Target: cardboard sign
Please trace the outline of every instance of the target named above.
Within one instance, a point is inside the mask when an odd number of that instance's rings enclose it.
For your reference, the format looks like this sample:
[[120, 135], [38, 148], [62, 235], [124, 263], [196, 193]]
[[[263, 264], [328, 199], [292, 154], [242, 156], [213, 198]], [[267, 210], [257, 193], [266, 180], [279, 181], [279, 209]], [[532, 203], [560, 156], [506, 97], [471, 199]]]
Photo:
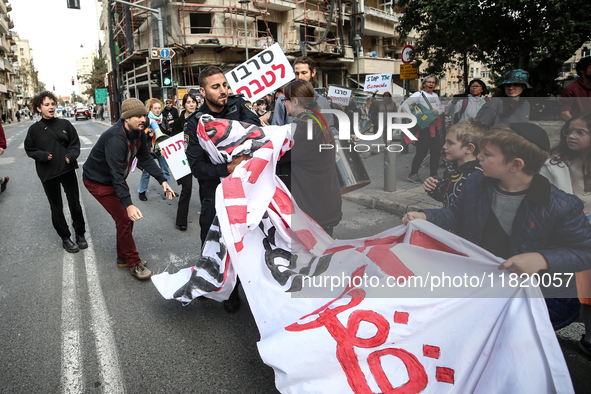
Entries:
[[419, 69], [414, 67], [410, 64], [405, 64], [400, 66], [400, 78], [401, 80], [414, 79], [418, 79], [418, 73]]
[[391, 90], [392, 74], [388, 73], [389, 74], [380, 74], [366, 75], [364, 86], [364, 91], [369, 91], [373, 92], [377, 90]]
[[163, 141], [158, 144], [161, 150], [161, 154], [166, 160], [173, 177], [177, 180], [191, 173], [189, 163], [185, 153], [185, 146], [184, 133], [179, 133]]
[[236, 68], [225, 74], [226, 79], [235, 94], [243, 94], [246, 101], [254, 102], [296, 78], [295, 74], [291, 65], [277, 42], [269, 48], [253, 57]]
[[332, 99], [334, 103], [337, 103], [343, 106], [347, 106], [349, 103], [352, 91], [351, 90], [338, 87], [330, 86], [328, 92], [328, 96]]

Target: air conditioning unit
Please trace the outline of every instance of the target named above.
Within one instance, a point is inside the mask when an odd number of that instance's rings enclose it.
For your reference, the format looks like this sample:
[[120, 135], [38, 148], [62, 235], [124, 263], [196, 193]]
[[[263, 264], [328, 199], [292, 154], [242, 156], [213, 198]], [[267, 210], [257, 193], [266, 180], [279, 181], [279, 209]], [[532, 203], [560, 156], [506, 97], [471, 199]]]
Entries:
[[374, 38], [373, 43], [374, 45], [379, 46], [381, 45], [381, 39], [379, 38]]

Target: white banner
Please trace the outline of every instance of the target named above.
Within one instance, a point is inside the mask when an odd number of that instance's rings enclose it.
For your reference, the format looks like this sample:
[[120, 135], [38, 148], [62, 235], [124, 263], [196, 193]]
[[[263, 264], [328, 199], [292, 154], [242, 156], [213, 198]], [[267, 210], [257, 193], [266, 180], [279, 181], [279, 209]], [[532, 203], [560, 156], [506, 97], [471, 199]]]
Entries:
[[282, 50], [278, 42], [271, 46], [271, 47], [256, 55], [229, 72], [225, 74], [226, 79], [235, 94], [243, 94], [246, 101], [253, 103], [267, 94], [295, 79], [295, 75], [292, 67]]
[[348, 106], [352, 92], [351, 90], [338, 87], [330, 86], [328, 92], [328, 96], [332, 99], [334, 103], [337, 103], [343, 106]]
[[364, 87], [364, 91], [369, 91], [373, 92], [377, 90], [383, 90], [390, 91], [392, 82], [392, 76], [391, 72], [386, 74], [380, 74], [366, 75]]
[[179, 133], [159, 143], [158, 146], [160, 147], [162, 156], [165, 158], [173, 177], [177, 180], [191, 173], [190, 166], [186, 157], [185, 150], [185, 146], [184, 133]]
[[[275, 369], [277, 390], [290, 394], [313, 393], [520, 393], [574, 393], [566, 363], [550, 322], [545, 302], [538, 287], [512, 286], [497, 268], [501, 260], [466, 240], [424, 221], [416, 220], [371, 237], [352, 240], [334, 240], [293, 203], [289, 191], [275, 174], [275, 164], [292, 144], [290, 133], [284, 128], [237, 129], [242, 126], [234, 121], [231, 128], [217, 119], [197, 130], [208, 130], [204, 143], [220, 147], [226, 143], [214, 143], [215, 136], [225, 136], [229, 127], [234, 133], [232, 141], [240, 140], [240, 133], [251, 139], [263, 139], [250, 160], [242, 163], [221, 183], [216, 192], [217, 217], [197, 265], [171, 275], [164, 273], [152, 277], [153, 283], [165, 298], [188, 302], [199, 296], [225, 300], [239, 275], [261, 336], [258, 348], [264, 362]], [[226, 154], [209, 153], [213, 162], [229, 160]]]

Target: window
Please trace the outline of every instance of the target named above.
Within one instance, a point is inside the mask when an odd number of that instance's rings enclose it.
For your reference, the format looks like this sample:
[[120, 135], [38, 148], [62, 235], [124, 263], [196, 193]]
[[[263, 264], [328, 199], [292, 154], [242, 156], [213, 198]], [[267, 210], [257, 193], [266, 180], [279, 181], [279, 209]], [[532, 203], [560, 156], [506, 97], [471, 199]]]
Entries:
[[190, 13], [190, 22], [191, 34], [210, 34], [212, 26], [211, 14], [199, 13]]
[[483, 71], [480, 73], [481, 77], [482, 78], [489, 78], [490, 76], [490, 71]]
[[20, 48], [20, 54], [23, 55], [24, 55], [24, 48]]
[[[278, 23], [274, 22], [269, 22], [265, 24], [264, 20], [257, 20], [257, 23], [258, 37], [266, 37], [270, 35], [276, 42], [278, 35]], [[268, 32], [267, 29], [267, 24], [268, 26]]]
[[315, 28], [310, 26], [306, 27], [305, 25], [300, 25], [300, 41], [312, 41], [312, 43], [315, 39]]

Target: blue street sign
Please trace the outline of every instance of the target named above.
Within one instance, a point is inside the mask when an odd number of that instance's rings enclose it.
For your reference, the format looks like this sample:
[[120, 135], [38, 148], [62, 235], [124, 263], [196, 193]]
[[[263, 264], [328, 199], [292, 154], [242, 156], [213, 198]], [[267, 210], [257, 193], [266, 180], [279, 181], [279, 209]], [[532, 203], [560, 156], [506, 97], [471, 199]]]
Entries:
[[160, 57], [163, 58], [168, 58], [170, 55], [170, 50], [167, 48], [162, 48], [160, 52]]

